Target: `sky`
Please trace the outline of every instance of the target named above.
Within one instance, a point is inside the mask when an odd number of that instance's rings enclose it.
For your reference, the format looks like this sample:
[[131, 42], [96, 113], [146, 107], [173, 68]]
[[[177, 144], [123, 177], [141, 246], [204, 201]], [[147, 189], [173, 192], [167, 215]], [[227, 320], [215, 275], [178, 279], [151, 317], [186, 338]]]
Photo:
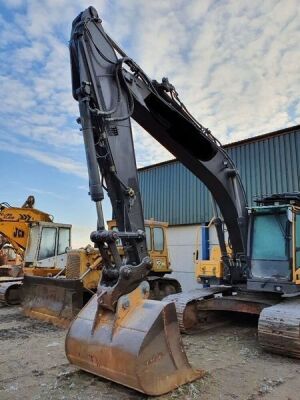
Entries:
[[[56, 222], [73, 224], [73, 248], [88, 243], [90, 233], [96, 227], [96, 211], [88, 195], [88, 183], [83, 141], [76, 119], [79, 115], [78, 106], [71, 94], [71, 88], [68, 43], [72, 20], [83, 10], [91, 4], [97, 9], [105, 30], [142, 68], [153, 79], [159, 80], [166, 75], [175, 86], [181, 99], [201, 124], [209, 128], [223, 144], [295, 125], [300, 123], [300, 83], [299, 79], [300, 41], [300, 9], [298, 0], [227, 0], [156, 0], [151, 1], [135, 0], [119, 1], [110, 0], [0, 0], [0, 82], [2, 90], [0, 113], [0, 153], [2, 182], [0, 201], [19, 207], [31, 193], [35, 196], [37, 208], [53, 214]], [[138, 166], [145, 166], [172, 158], [170, 154], [136, 124], [133, 124], [135, 146]], [[108, 220], [112, 215], [107, 200], [103, 209]]]

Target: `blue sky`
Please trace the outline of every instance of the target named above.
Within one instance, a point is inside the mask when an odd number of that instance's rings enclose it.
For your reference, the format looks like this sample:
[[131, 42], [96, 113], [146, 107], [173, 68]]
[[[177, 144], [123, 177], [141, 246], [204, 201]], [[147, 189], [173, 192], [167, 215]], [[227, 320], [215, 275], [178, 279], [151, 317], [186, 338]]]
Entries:
[[[74, 225], [73, 246], [86, 245], [91, 230], [95, 227], [95, 210], [87, 194], [88, 186], [82, 138], [75, 120], [78, 115], [77, 105], [71, 95], [68, 45], [71, 23], [75, 16], [90, 4], [96, 7], [107, 31], [146, 72], [151, 77], [158, 80], [165, 76], [175, 85], [182, 99], [200, 122], [210, 128], [222, 144], [298, 124], [300, 120], [299, 82], [300, 36], [299, 3], [295, 0], [238, 1], [176, 0], [145, 1], [141, 0], [116, 1], [50, 0], [0, 0], [0, 80], [2, 91], [0, 114], [0, 139], [2, 186], [0, 200], [19, 206], [29, 194], [35, 194], [37, 207], [53, 214], [56, 221], [70, 223]], [[172, 158], [170, 154], [134, 123], [134, 136], [138, 165], [142, 166]], [[106, 215], [110, 218], [109, 206], [105, 206]]]

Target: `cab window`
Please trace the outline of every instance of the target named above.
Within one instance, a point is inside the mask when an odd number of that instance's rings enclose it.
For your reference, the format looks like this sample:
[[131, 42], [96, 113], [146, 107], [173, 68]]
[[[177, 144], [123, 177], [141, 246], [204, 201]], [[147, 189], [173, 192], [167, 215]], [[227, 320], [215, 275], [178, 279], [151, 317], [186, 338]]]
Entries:
[[146, 226], [145, 228], [146, 238], [147, 246], [147, 250], [150, 251], [152, 250], [151, 235], [151, 230], [149, 226]]
[[154, 228], [153, 229], [153, 236], [154, 250], [157, 251], [163, 251], [164, 247], [164, 238], [163, 229], [161, 228], [156, 227]]
[[46, 227], [42, 229], [42, 235], [40, 244], [39, 255], [38, 260], [44, 259], [55, 256], [56, 240], [56, 228], [54, 228]]
[[68, 228], [59, 228], [58, 245], [58, 251], [57, 253], [58, 255], [63, 254], [66, 252], [66, 248], [69, 248], [70, 246], [70, 229]]
[[278, 213], [276, 214], [265, 214], [257, 215], [254, 220], [252, 251], [252, 259], [257, 260], [288, 260], [289, 256], [286, 244], [286, 225], [287, 217], [286, 213]]

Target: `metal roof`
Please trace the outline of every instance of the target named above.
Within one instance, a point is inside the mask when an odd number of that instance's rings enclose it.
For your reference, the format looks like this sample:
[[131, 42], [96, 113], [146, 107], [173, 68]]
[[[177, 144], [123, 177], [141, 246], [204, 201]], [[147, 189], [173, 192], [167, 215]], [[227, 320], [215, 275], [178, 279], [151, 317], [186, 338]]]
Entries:
[[[254, 198], [262, 195], [300, 190], [300, 125], [229, 144], [224, 146], [239, 170], [246, 192], [249, 206], [253, 205]], [[163, 221], [168, 221], [170, 225], [178, 225], [202, 223], [209, 221], [212, 216], [209, 193], [205, 186], [188, 170], [176, 160], [171, 160], [139, 169], [139, 179], [143, 203], [145, 218], [153, 218]]]

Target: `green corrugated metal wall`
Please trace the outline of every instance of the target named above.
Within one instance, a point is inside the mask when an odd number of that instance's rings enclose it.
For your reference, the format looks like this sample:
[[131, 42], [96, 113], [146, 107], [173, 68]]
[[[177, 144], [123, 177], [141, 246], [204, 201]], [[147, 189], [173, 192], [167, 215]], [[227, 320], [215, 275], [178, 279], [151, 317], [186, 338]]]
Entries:
[[[249, 205], [253, 204], [253, 199], [259, 195], [292, 191], [300, 191], [300, 128], [298, 126], [283, 131], [248, 141], [225, 146], [227, 151], [239, 170], [247, 195]], [[143, 202], [145, 217], [157, 219], [163, 221], [168, 221], [170, 225], [194, 224], [210, 221], [211, 215], [210, 197], [207, 189], [199, 180], [177, 161], [172, 161], [161, 165], [147, 167], [139, 170], [139, 178]]]

